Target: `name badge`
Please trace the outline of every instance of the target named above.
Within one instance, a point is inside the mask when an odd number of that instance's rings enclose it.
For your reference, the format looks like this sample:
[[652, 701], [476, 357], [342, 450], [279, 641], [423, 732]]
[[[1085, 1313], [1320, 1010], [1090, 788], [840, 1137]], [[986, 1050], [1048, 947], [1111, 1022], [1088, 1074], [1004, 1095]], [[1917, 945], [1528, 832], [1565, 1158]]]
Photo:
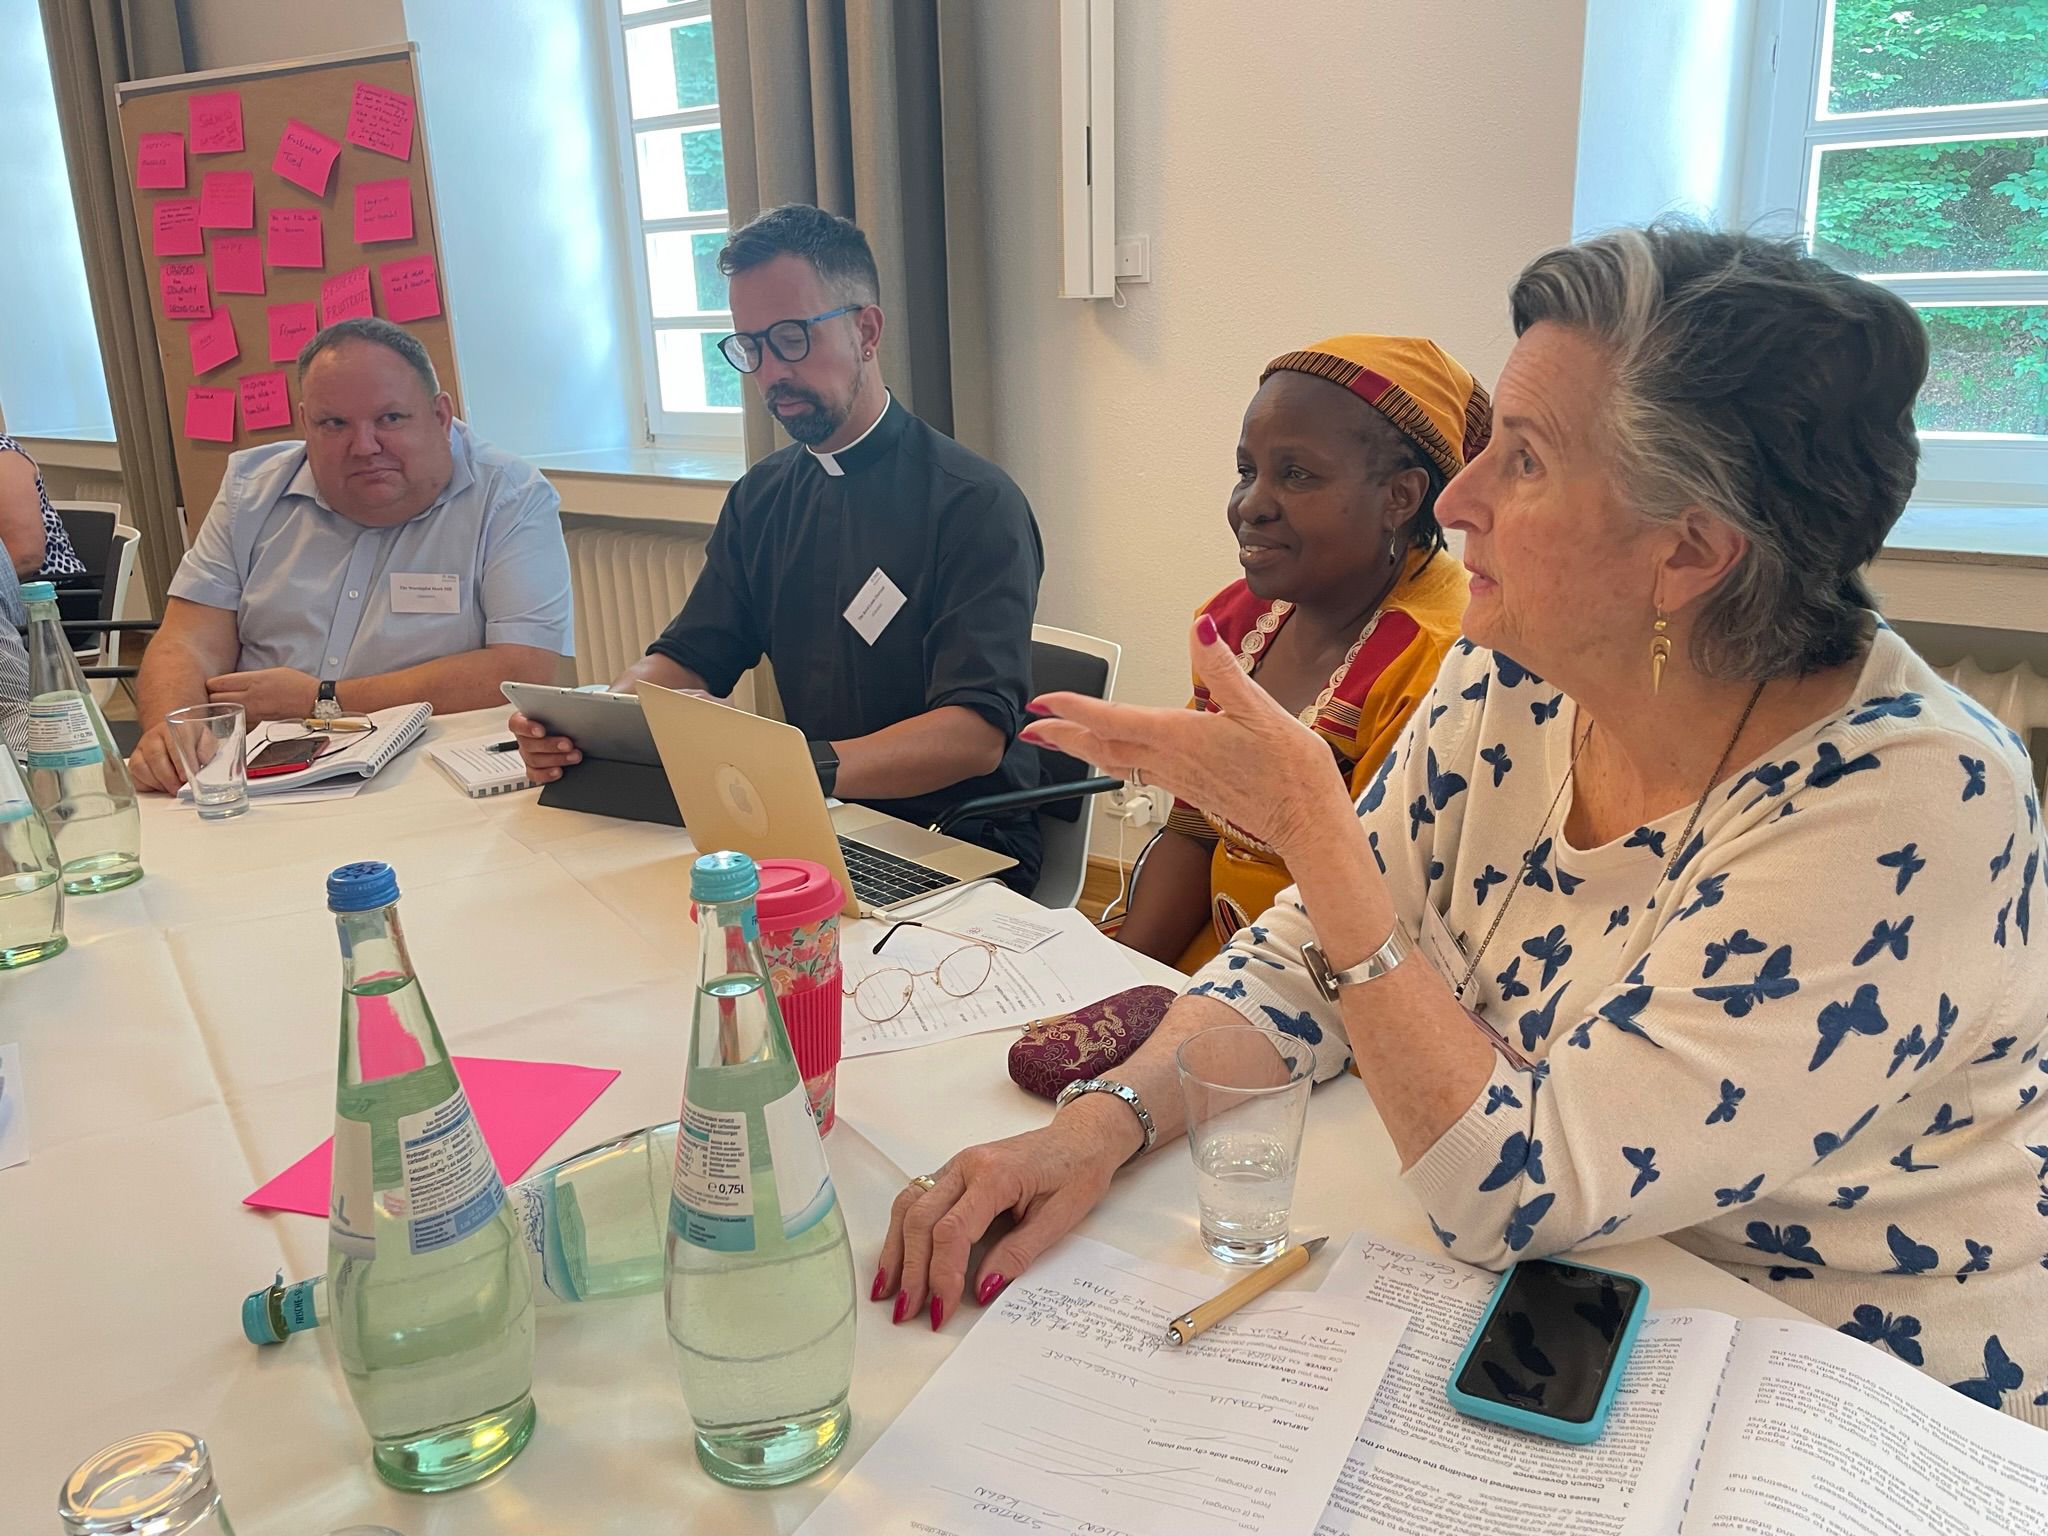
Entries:
[[390, 578], [390, 609], [395, 614], [458, 614], [461, 610], [461, 580], [458, 574], [410, 573], [393, 573]]
[[844, 618], [870, 646], [874, 645], [907, 600], [904, 594], [881, 568], [877, 566], [844, 613]]
[[1425, 896], [1422, 906], [1418, 939], [1425, 956], [1447, 985], [1455, 992], [1463, 980], [1469, 961], [1444, 918], [1431, 901]]

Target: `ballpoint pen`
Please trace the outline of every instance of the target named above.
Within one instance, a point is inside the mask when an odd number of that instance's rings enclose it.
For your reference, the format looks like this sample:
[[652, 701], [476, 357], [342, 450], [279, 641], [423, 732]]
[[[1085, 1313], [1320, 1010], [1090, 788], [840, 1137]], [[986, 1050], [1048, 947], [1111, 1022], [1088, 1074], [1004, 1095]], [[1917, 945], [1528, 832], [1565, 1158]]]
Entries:
[[1327, 1236], [1320, 1236], [1293, 1247], [1260, 1267], [1212, 1299], [1199, 1305], [1172, 1321], [1166, 1330], [1169, 1341], [1178, 1345], [1187, 1344], [1284, 1279], [1304, 1268], [1310, 1259], [1327, 1241]]

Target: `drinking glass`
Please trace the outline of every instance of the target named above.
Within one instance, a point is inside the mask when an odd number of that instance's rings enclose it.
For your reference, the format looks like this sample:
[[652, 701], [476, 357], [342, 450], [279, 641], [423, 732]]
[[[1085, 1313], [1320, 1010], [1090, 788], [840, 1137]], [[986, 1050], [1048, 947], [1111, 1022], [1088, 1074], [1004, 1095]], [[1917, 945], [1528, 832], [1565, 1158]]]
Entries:
[[191, 789], [200, 817], [217, 821], [241, 815], [250, 807], [247, 782], [246, 721], [243, 706], [233, 704], [205, 704], [173, 710], [165, 717], [175, 757]]
[[64, 1536], [234, 1536], [217, 1489], [205, 1441], [184, 1431], [164, 1430], [143, 1433], [106, 1447], [82, 1463], [67, 1480], [60, 1493], [59, 1512]]
[[1186, 1112], [1186, 1132], [1194, 1161], [1202, 1243], [1212, 1257], [1232, 1265], [1258, 1265], [1276, 1257], [1286, 1246], [1307, 1101], [1313, 1078], [1313, 1049], [1299, 1039], [1246, 1023], [1205, 1028], [1185, 1041], [1175, 1055]]

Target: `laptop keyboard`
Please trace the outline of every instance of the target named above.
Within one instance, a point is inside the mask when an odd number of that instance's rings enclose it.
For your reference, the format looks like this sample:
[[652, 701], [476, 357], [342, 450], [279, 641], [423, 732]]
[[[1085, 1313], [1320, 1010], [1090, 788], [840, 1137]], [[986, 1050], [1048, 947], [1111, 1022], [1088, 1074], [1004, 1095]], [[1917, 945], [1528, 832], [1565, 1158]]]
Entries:
[[887, 907], [958, 883], [956, 877], [841, 836], [838, 841], [857, 900], [875, 907]]

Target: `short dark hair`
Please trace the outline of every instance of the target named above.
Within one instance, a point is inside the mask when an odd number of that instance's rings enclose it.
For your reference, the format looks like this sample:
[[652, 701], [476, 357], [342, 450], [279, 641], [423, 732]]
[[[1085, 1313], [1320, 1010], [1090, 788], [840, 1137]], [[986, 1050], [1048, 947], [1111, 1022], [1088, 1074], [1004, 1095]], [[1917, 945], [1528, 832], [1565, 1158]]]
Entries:
[[1667, 521], [1698, 505], [1743, 533], [1749, 548], [1706, 601], [1691, 641], [1692, 661], [1709, 677], [1757, 680], [1808, 673], [1852, 660], [1868, 641], [1875, 602], [1860, 572], [1877, 553], [1914, 487], [1919, 457], [1912, 408], [1928, 368], [1929, 348], [1922, 322], [1899, 295], [1814, 260], [1795, 242], [1709, 230], [1689, 220], [1668, 218], [1547, 252], [1524, 269], [1510, 293], [1516, 335], [1545, 320], [1582, 332], [1604, 348], [1611, 376], [1603, 407], [1620, 485], [1642, 515]]
[[1369, 419], [1359, 436], [1372, 457], [1373, 473], [1383, 480], [1413, 468], [1425, 472], [1427, 485], [1408, 526], [1410, 548], [1431, 553], [1447, 548], [1446, 537], [1435, 515], [1435, 507], [1447, 480], [1431, 458], [1411, 438], [1375, 407], [1365, 412]]
[[716, 261], [720, 272], [729, 277], [787, 254], [802, 257], [843, 301], [876, 304], [880, 301], [879, 274], [866, 235], [849, 220], [809, 204], [790, 203], [764, 211], [742, 227], [731, 232]]
[[297, 367], [302, 378], [309, 364], [323, 353], [352, 341], [361, 341], [384, 347], [404, 360], [420, 379], [430, 396], [440, 393], [436, 371], [425, 347], [418, 339], [396, 324], [372, 315], [338, 321], [321, 329], [304, 347], [297, 357]]

